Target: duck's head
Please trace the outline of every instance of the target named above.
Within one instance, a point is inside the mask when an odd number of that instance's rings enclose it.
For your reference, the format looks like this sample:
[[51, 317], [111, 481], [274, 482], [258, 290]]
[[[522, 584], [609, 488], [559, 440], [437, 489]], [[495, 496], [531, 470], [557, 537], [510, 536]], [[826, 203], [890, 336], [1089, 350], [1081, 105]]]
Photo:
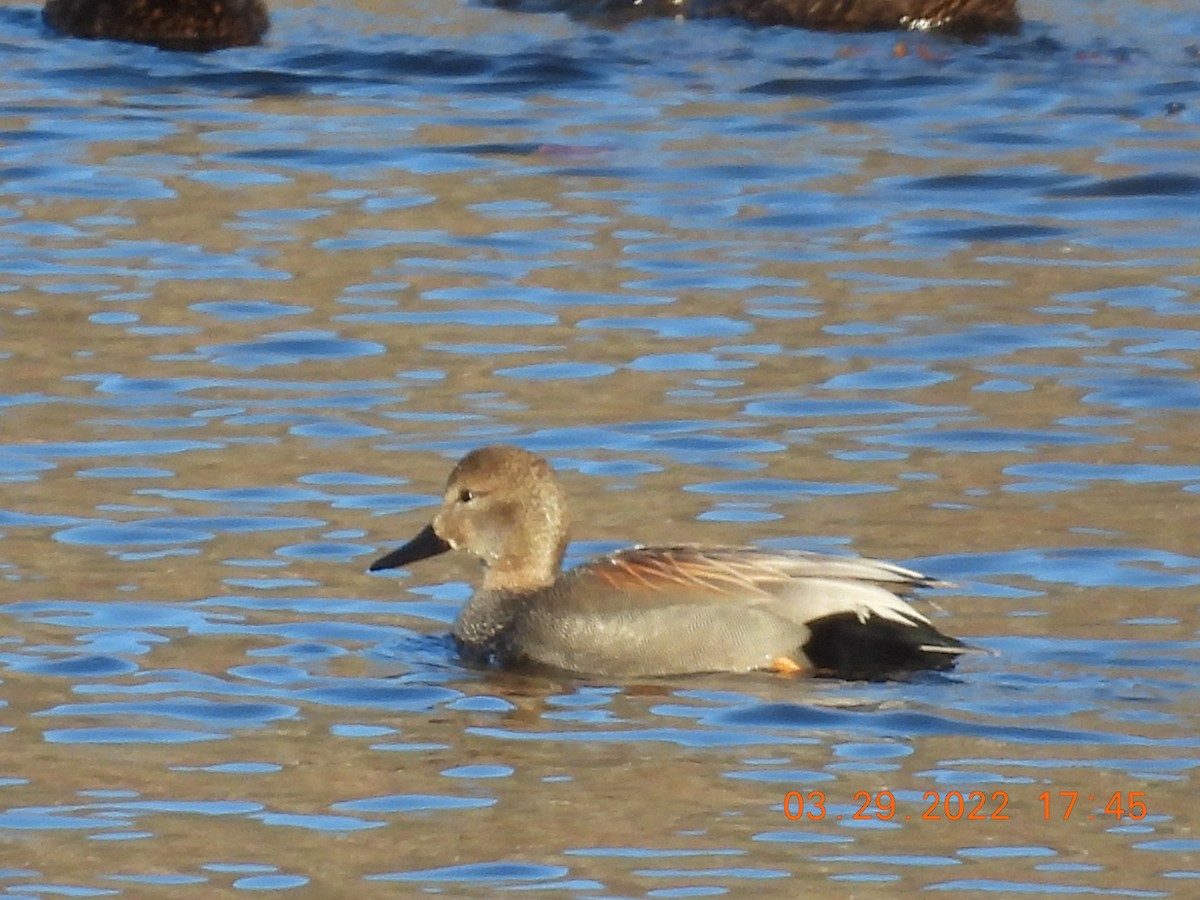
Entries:
[[430, 524], [408, 543], [371, 563], [370, 571], [399, 567], [454, 549], [463, 550], [480, 559], [488, 569], [484, 587], [518, 586], [526, 589], [551, 583], [558, 573], [567, 542], [569, 522], [566, 495], [546, 460], [516, 446], [492, 445], [472, 451], [457, 464], [449, 476], [441, 507]]

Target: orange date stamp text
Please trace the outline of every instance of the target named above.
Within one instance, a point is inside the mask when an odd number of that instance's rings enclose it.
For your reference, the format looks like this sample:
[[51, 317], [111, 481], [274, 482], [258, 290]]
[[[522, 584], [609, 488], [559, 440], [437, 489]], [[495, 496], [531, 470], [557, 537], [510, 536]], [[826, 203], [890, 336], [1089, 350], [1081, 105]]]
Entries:
[[[922, 798], [923, 810], [903, 815], [898, 813], [894, 793], [885, 789], [876, 791], [857, 791], [852, 798], [856, 807], [848, 816], [828, 812], [826, 792], [816, 790], [805, 792], [792, 790], [785, 794], [783, 808], [785, 817], [791, 821], [819, 821], [829, 818], [857, 820], [890, 821], [894, 820], [1005, 821], [1011, 819], [1008, 810], [1011, 795], [1006, 791], [925, 791]], [[1149, 813], [1144, 791], [1117, 791], [1108, 795], [1082, 794], [1078, 791], [1046, 791], [1038, 795], [1043, 821], [1066, 821], [1076, 817], [1143, 820]], [[1097, 812], [1085, 810], [1085, 804], [1094, 804], [1098, 801], [1103, 802], [1103, 808]], [[1082, 796], [1086, 802], [1076, 809]]]

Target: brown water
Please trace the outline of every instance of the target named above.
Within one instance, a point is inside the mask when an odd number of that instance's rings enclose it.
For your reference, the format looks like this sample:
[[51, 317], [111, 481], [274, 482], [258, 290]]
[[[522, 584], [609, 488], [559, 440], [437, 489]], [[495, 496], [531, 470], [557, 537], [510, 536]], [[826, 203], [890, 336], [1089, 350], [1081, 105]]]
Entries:
[[[507, 890], [568, 897], [1011, 895], [1193, 896], [1200, 871], [1194, 809], [1200, 645], [1197, 635], [1200, 349], [1200, 11], [1185, 3], [1027, 3], [1027, 33], [973, 47], [897, 36], [836, 36], [657, 21], [618, 31], [455, 4], [346, 4], [277, 2], [268, 46], [198, 57], [47, 36], [31, 4], [0, 4], [0, 380], [0, 896], [238, 896], [264, 890], [303, 896], [491, 896]], [[571, 561], [631, 541], [717, 541], [863, 553], [900, 560], [963, 586], [936, 597], [938, 626], [997, 652], [946, 676], [882, 685], [710, 676], [633, 684], [537, 680], [464, 669], [444, 638], [474, 571], [449, 557], [394, 577], [367, 576], [367, 562], [423, 525], [453, 457], [498, 439], [544, 452], [563, 473], [577, 517]]]

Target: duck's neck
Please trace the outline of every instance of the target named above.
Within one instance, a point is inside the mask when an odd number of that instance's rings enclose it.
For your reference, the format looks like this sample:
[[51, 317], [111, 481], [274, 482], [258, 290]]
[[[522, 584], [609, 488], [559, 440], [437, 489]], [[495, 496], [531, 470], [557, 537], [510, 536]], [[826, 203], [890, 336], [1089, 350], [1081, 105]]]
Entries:
[[516, 565], [510, 565], [500, 561], [485, 568], [484, 577], [479, 593], [512, 594], [529, 594], [550, 586], [557, 579], [559, 572], [558, 559], [547, 560], [540, 564], [534, 565], [535, 560], [525, 559]]
[[481, 593], [529, 594], [550, 586], [558, 577], [568, 541], [566, 523], [556, 518], [546, 522], [520, 523], [505, 533], [501, 551], [492, 557], [484, 560], [485, 567]]
[[562, 561], [568, 542], [568, 523], [565, 513], [565, 501], [556, 483], [549, 486], [559, 493], [540, 503], [541, 517], [521, 519], [504, 531], [498, 549], [479, 554], [485, 566], [482, 584], [459, 614], [453, 628], [454, 637], [469, 649], [486, 654], [495, 640], [513, 621], [520, 609], [554, 584], [560, 573]]
[[491, 643], [511, 622], [523, 606], [556, 581], [560, 570], [561, 552], [555, 550], [541, 556], [535, 554], [523, 556], [517, 565], [502, 559], [486, 567], [483, 582], [460, 613], [452, 631], [456, 639], [469, 648], [478, 652], [486, 652]]
[[522, 598], [514, 594], [480, 589], [470, 599], [460, 612], [452, 627], [452, 634], [459, 643], [474, 652], [486, 655], [494, 639], [511, 622]]

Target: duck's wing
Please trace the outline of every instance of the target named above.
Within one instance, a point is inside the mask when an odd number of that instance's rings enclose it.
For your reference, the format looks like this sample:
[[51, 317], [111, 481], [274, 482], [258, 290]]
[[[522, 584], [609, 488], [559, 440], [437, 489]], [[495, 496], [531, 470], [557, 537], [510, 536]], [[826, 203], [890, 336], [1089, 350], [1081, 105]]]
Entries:
[[918, 589], [947, 586], [916, 571], [879, 560], [793, 551], [766, 551], [751, 547], [681, 545], [658, 547], [632, 547], [586, 563], [571, 573], [578, 578], [593, 579], [605, 588], [603, 592], [608, 604], [621, 597], [629, 606], [699, 604], [780, 605], [791, 608], [786, 617], [802, 622], [834, 613], [855, 612], [861, 620], [873, 614], [910, 623], [928, 621], [901, 599]]

